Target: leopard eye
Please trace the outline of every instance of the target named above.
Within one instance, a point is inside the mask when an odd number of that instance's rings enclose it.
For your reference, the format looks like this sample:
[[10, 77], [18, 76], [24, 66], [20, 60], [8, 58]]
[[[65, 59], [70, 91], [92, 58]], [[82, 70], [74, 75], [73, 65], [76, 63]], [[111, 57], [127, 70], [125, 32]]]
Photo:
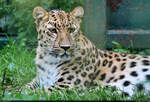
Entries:
[[69, 32], [72, 33], [75, 31], [75, 28], [69, 28]]
[[48, 30], [53, 33], [57, 33], [57, 30], [54, 28], [49, 28]]

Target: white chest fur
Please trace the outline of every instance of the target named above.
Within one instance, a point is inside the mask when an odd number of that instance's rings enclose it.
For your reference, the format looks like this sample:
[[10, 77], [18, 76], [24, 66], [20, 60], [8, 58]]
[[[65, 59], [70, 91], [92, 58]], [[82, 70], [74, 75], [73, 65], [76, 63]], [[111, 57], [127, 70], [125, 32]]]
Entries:
[[46, 88], [55, 84], [55, 83], [58, 79], [59, 77], [58, 73], [60, 69], [56, 67], [60, 64], [61, 61], [60, 60], [62, 59], [58, 58], [60, 57], [56, 58], [52, 56], [49, 55], [45, 56], [44, 55], [43, 59], [39, 59], [37, 56], [35, 60], [37, 67], [37, 74], [36, 78], [39, 83], [40, 83], [40, 87], [42, 88], [42, 87]]

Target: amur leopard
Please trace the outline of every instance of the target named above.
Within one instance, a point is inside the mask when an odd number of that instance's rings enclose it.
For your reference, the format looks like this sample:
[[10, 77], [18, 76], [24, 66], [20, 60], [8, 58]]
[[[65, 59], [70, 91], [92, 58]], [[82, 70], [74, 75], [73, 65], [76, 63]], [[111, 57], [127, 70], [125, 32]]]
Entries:
[[36, 76], [31, 82], [27, 84], [27, 87], [30, 87], [31, 89], [44, 88], [45, 90], [49, 90], [56, 86], [60, 88], [68, 87], [69, 88], [79, 87], [88, 88], [91, 86], [97, 87], [99, 84], [103, 86], [114, 86], [124, 91], [128, 95], [132, 96], [135, 90], [142, 90], [146, 93], [150, 92], [150, 56], [146, 56], [133, 54], [120, 53], [116, 52], [102, 50], [97, 48], [94, 44], [83, 35], [80, 29], [80, 24], [82, 20], [84, 13], [84, 9], [81, 7], [77, 7], [71, 12], [66, 12], [62, 10], [55, 10], [47, 11], [40, 6], [34, 8], [33, 12], [33, 16], [35, 20], [36, 27], [38, 34], [38, 44], [35, 61], [37, 67], [37, 71]]

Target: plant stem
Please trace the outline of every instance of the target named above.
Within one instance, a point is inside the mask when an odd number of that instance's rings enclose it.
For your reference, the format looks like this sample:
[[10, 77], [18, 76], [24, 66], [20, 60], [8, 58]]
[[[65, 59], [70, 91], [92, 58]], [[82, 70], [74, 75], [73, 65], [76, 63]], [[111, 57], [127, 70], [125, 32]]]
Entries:
[[2, 88], [2, 97], [4, 97], [5, 90], [6, 88], [4, 86], [5, 77], [6, 77], [7, 68], [5, 68], [4, 71], [2, 80], [1, 84]]

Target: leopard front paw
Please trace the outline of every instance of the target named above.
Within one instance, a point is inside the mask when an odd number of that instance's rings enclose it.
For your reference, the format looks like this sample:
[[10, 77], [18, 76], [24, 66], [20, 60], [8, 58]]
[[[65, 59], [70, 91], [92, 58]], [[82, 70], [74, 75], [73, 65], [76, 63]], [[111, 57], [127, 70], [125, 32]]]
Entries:
[[51, 89], [49, 88], [45, 88], [44, 90], [46, 94], [50, 95], [51, 93]]

